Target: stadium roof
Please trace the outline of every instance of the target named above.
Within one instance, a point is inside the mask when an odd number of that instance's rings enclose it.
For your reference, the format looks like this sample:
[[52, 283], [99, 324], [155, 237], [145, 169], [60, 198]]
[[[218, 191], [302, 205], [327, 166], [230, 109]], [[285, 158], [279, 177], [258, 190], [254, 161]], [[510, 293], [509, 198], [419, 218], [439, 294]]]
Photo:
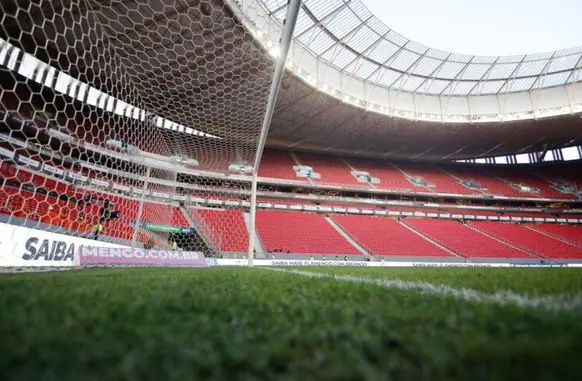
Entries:
[[[372, 15], [359, 0], [304, 0], [270, 130], [267, 144], [274, 146], [372, 156], [452, 160], [541, 151], [547, 143], [556, 148], [582, 144], [581, 120], [578, 115], [582, 110], [582, 49], [578, 48], [564, 51], [515, 57], [481, 57], [445, 53], [410, 41], [391, 30]], [[231, 84], [223, 74], [225, 66], [223, 57], [235, 47], [223, 38], [226, 32], [233, 36], [243, 35], [255, 40], [247, 53], [266, 61], [277, 54], [278, 39], [288, 0], [172, 0], [139, 2], [128, 0], [111, 5], [104, 0], [92, 11], [115, 38], [110, 40], [140, 59], [142, 52], [165, 68], [141, 77], [145, 84], [153, 78], [160, 83], [175, 83], [163, 92], [151, 92], [148, 96], [154, 103], [168, 105], [158, 115], [159, 119], [173, 122], [164, 126], [178, 133], [181, 125], [196, 131], [223, 137], [216, 125], [236, 126], [248, 103], [247, 99], [226, 115], [233, 118], [233, 123], [223, 124], [214, 116], [199, 120], [196, 115], [182, 116], [192, 102], [183, 96], [183, 85], [199, 92], [201, 87], [192, 73], [208, 78], [208, 85]], [[92, 69], [67, 64], [89, 54], [81, 44], [71, 50], [61, 38], [56, 46], [48, 45], [46, 51], [37, 48], [38, 59], [67, 68], [68, 74], [78, 82], [103, 84], [101, 91], [129, 104], [130, 100], [91, 76]], [[218, 31], [197, 41], [179, 22], [186, 16], [197, 20], [198, 8], [203, 11], [208, 3], [214, 11], [200, 19], [207, 30]], [[19, 42], [20, 29], [13, 23], [4, 27], [4, 33]], [[176, 62], [166, 53], [182, 45], [187, 53]], [[46, 31], [35, 28], [35, 36], [41, 42]], [[190, 46], [203, 45], [208, 54], [202, 54]], [[177, 64], [183, 69], [188, 64], [193, 70], [172, 71]], [[436, 83], [447, 82], [440, 91], [436, 91]], [[384, 48], [390, 45], [398, 46], [397, 51]], [[461, 67], [458, 71], [450, 70], [452, 64]], [[125, 65], [130, 69], [133, 64], [128, 58]], [[362, 68], [377, 65], [371, 72]], [[237, 132], [230, 128], [229, 137]], [[47, 9], [61, 2], [54, 1]], [[343, 57], [352, 57], [350, 63]], [[556, 82], [558, 76], [565, 78]]]
[[[389, 87], [396, 86], [407, 77], [406, 83], [401, 84], [403, 90], [419, 93], [435, 94], [470, 95], [491, 94], [522, 91], [568, 84], [579, 80], [582, 58], [582, 46], [558, 51], [514, 56], [480, 56], [451, 53], [428, 47], [408, 39], [390, 28], [373, 15], [360, 0], [340, 0], [312, 1], [306, 0], [300, 13], [295, 32], [295, 39], [315, 56], [342, 71], [361, 79]], [[284, 0], [263, 0], [262, 2], [275, 19], [283, 22], [288, 2]]]
[[[304, 0], [299, 15], [294, 42], [287, 65], [293, 73], [319, 90], [352, 104], [381, 114], [415, 120], [452, 123], [486, 123], [513, 120], [533, 119], [582, 112], [582, 97], [580, 93], [582, 78], [582, 46], [550, 52], [510, 56], [484, 56], [450, 53], [414, 42], [393, 30], [374, 16], [360, 0]], [[267, 46], [274, 43], [269, 33], [283, 23], [288, 5], [287, 0], [233, 0], [232, 4], [238, 4], [249, 28], [256, 27], [259, 39], [266, 41]], [[269, 25], [254, 21], [270, 19]]]

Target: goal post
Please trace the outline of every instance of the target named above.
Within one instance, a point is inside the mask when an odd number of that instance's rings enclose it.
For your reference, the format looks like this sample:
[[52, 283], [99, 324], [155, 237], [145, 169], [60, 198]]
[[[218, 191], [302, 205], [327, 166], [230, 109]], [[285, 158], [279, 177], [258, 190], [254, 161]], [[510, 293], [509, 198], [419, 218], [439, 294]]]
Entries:
[[[259, 0], [177, 0], [166, 3], [152, 0], [121, 1], [75, 0], [65, 2], [8, 0], [0, 2], [0, 161], [0, 223], [57, 234], [135, 248], [181, 249], [209, 254], [241, 257], [248, 254], [249, 266], [253, 263], [258, 171], [301, 0], [289, 0], [285, 24], [265, 29], [270, 46], [257, 37], [257, 27], [251, 28], [239, 10], [261, 6]], [[266, 12], [255, 12], [255, 25], [274, 25]], [[47, 261], [46, 257], [38, 256], [37, 261]], [[14, 247], [21, 244], [14, 236]]]
[[249, 234], [248, 266], [253, 266], [254, 253], [256, 245], [256, 214], [258, 173], [265, 144], [272, 118], [280, 87], [290, 46], [292, 41], [294, 31], [301, 5], [301, 0], [287, 0], [289, 1], [282, 34], [280, 41], [279, 56], [276, 61], [274, 73], [270, 92], [262, 126], [255, 158], [252, 175], [250, 215]]

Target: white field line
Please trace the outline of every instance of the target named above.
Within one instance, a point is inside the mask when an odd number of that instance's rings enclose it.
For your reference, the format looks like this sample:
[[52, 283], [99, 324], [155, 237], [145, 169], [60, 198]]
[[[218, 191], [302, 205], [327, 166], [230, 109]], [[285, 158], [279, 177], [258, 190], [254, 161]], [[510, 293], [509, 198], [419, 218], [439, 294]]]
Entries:
[[523, 294], [519, 294], [508, 290], [499, 291], [494, 293], [488, 293], [467, 288], [458, 288], [446, 285], [442, 285], [423, 282], [413, 282], [394, 279], [370, 278], [334, 274], [272, 268], [262, 268], [266, 270], [284, 272], [302, 276], [320, 278], [330, 278], [340, 281], [374, 285], [403, 290], [415, 291], [425, 295], [432, 295], [442, 297], [451, 297], [462, 301], [491, 304], [503, 306], [512, 305], [524, 308], [542, 309], [550, 311], [561, 312], [565, 311], [582, 313], [582, 293], [572, 294], [563, 294], [539, 296], [531, 296]]

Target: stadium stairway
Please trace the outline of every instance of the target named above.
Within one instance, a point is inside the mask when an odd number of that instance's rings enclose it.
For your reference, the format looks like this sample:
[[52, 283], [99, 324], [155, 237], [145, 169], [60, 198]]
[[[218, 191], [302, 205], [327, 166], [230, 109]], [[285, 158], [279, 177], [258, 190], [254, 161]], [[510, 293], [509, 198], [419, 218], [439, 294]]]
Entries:
[[534, 258], [530, 254], [518, 249], [511, 247], [505, 243], [482, 234], [475, 230], [470, 228], [465, 224], [455, 220], [435, 219], [407, 219], [406, 223], [413, 228], [453, 251], [465, 257], [472, 259], [476, 259], [480, 258], [487, 259], [495, 258], [516, 259], [530, 259]]
[[[570, 240], [562, 235], [545, 231], [541, 228], [530, 226], [526, 226], [524, 227], [535, 232], [541, 234], [550, 238], [558, 240], [575, 247], [582, 248], [582, 244], [580, 243], [574, 242]], [[557, 227], [561, 227], [559, 225], [555, 225], [553, 230]], [[572, 225], [567, 227], [572, 228]]]
[[[255, 225], [255, 230], [252, 234], [254, 235], [255, 253], [254, 257], [259, 258], [264, 258], [266, 254], [266, 249], [265, 251], [264, 245]], [[243, 215], [244, 221], [248, 232], [250, 232], [251, 228], [250, 227], [250, 213], [248, 212], [244, 212]]]
[[527, 251], [536, 254], [539, 258], [556, 260], [573, 259], [582, 260], [582, 248], [570, 244], [547, 235], [541, 234], [520, 224], [502, 223], [487, 221], [474, 221], [473, 226], [504, 241], [506, 241]]
[[324, 216], [325, 220], [341, 235], [353, 246], [364, 255], [369, 255], [370, 253], [361, 246], [355, 239], [351, 237], [349, 233], [346, 231], [330, 217], [328, 216]]
[[401, 220], [397, 222], [405, 228], [416, 234], [428, 242], [446, 252], [456, 257], [460, 258], [465, 259], [466, 257], [440, 244], [418, 230], [407, 224]]
[[503, 240], [495, 236], [468, 223], [466, 226], [474, 231], [479, 233], [492, 239], [510, 247], [514, 249], [522, 252], [525, 254], [529, 255], [533, 258], [543, 259], [543, 257], [533, 252], [527, 250], [521, 247], [517, 246], [512, 243], [508, 241]]
[[196, 230], [196, 232], [205, 247], [211, 252], [216, 252], [216, 251], [211, 242], [203, 233], [198, 227], [192, 216], [185, 207], [184, 207], [180, 205], [179, 210], [181, 211], [189, 225], [191, 227]]

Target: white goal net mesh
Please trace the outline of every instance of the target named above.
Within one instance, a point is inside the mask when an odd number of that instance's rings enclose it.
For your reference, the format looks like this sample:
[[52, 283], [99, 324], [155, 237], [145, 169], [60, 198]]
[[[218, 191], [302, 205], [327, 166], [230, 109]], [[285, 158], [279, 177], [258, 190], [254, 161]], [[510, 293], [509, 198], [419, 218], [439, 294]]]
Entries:
[[[214, 255], [244, 255], [248, 246], [249, 171], [254, 161], [273, 74], [274, 62], [235, 17], [228, 4], [219, 0], [53, 1], [41, 0], [1, 0], [0, 8], [0, 223], [9, 224], [139, 248], [180, 249]], [[50, 249], [37, 249], [36, 258], [50, 258]]]

